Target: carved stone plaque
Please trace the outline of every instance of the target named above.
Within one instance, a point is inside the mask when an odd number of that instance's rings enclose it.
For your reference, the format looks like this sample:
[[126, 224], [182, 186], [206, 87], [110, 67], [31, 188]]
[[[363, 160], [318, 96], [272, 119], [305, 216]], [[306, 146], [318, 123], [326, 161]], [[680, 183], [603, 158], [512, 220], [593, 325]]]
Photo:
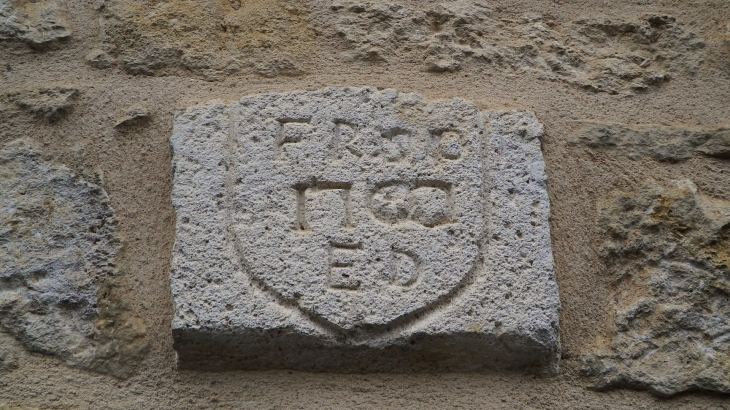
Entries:
[[[323, 370], [465, 370], [488, 367], [553, 367], [557, 353], [557, 300], [547, 222], [549, 212], [538, 138], [542, 128], [529, 113], [481, 112], [472, 104], [461, 99], [427, 102], [417, 95], [369, 88], [330, 88], [318, 91], [255, 95], [228, 105], [217, 100], [177, 114], [172, 138], [174, 174], [173, 202], [178, 217], [171, 280], [175, 309], [173, 332], [181, 366], [201, 368], [293, 368]], [[529, 293], [518, 296], [523, 284]]]

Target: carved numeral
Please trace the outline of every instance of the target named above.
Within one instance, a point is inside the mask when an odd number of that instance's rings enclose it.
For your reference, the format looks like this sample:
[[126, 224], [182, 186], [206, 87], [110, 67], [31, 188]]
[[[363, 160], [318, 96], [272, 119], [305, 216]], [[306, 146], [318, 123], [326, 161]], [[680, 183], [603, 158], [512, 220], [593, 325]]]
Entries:
[[[342, 228], [353, 228], [351, 190], [351, 183], [325, 182], [316, 182], [309, 184], [297, 184], [292, 187], [296, 192], [296, 210], [295, 215], [294, 230], [303, 231], [307, 231], [311, 229], [315, 221], [310, 221], [310, 217], [314, 216], [318, 224], [324, 220], [328, 220], [335, 216], [334, 220], [339, 219], [337, 223]], [[314, 203], [314, 197], [325, 195], [328, 191], [340, 197], [338, 201], [318, 201]]]
[[435, 181], [412, 183], [394, 181], [381, 185], [373, 194], [370, 201], [370, 210], [378, 220], [391, 225], [411, 220], [427, 227], [431, 228], [453, 222], [453, 188], [451, 184], [443, 181]]

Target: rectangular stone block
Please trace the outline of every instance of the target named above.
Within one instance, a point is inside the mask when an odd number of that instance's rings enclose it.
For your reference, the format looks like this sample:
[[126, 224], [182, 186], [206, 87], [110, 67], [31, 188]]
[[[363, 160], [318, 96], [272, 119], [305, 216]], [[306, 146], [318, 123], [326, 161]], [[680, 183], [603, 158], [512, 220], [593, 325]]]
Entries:
[[290, 369], [351, 372], [370, 371], [477, 371], [491, 367], [555, 372], [559, 354], [558, 321], [559, 300], [555, 280], [548, 221], [550, 214], [540, 142], [543, 128], [531, 113], [515, 111], [479, 111], [475, 105], [462, 99], [427, 101], [416, 94], [370, 88], [328, 88], [316, 91], [253, 95], [229, 104], [217, 100], [177, 113], [172, 136], [174, 179], [172, 198], [177, 217], [171, 277], [174, 314], [172, 329], [180, 368], [208, 369]]

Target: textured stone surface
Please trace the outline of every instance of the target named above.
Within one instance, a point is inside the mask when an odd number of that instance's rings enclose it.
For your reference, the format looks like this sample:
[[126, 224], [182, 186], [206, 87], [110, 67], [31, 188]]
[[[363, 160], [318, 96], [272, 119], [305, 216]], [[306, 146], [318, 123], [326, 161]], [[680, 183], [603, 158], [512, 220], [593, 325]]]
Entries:
[[707, 128], [675, 127], [652, 124], [632, 125], [585, 121], [580, 123], [578, 129], [567, 138], [571, 144], [582, 146], [594, 151], [624, 156], [631, 158], [651, 157], [661, 161], [680, 161], [689, 159], [696, 153], [719, 158], [730, 158], [730, 127]]
[[615, 283], [612, 307], [614, 312], [613, 335], [597, 340], [594, 350], [584, 355], [583, 372], [595, 377], [595, 388], [627, 387], [647, 389], [660, 396], [699, 389], [730, 393], [730, 298], [730, 202], [701, 195], [692, 181], [682, 180], [663, 188], [651, 179], [636, 192], [614, 192], [600, 207], [599, 223], [608, 239], [601, 250]]
[[32, 90], [27, 90], [14, 93], [8, 95], [9, 100], [13, 101], [18, 107], [48, 122], [54, 122], [69, 114], [72, 110], [75, 100], [79, 93], [79, 89], [72, 87], [58, 87], [43, 88]]
[[228, 105], [216, 100], [176, 115], [172, 139], [174, 175], [173, 200], [177, 218], [171, 277], [174, 304], [173, 335], [182, 368], [290, 368], [349, 371], [374, 370], [478, 370], [487, 367], [537, 368], [554, 372], [559, 349], [557, 316], [559, 305], [554, 276], [548, 223], [549, 209], [540, 143], [542, 127], [532, 114], [521, 112], [479, 112], [473, 104], [459, 99], [428, 102], [416, 94], [368, 88], [328, 88], [320, 91], [254, 95]]
[[142, 125], [149, 122], [151, 118], [151, 114], [149, 110], [143, 107], [136, 106], [125, 109], [117, 118], [117, 120], [114, 126], [116, 128], [124, 128], [137, 126]]
[[303, 62], [312, 50], [313, 32], [309, 25], [308, 11], [305, 2], [284, 0], [260, 0], [232, 2], [225, 0], [208, 0], [192, 2], [186, 0], [150, 1], [104, 0], [99, 7], [100, 23], [103, 33], [100, 49], [94, 50], [87, 56], [87, 62], [98, 68], [105, 68], [117, 63], [130, 73], [150, 75], [193, 73], [208, 79], [218, 79], [234, 73], [254, 73], [269, 77], [280, 75], [299, 75], [304, 73]]
[[64, 17], [58, 1], [52, 0], [29, 1], [19, 0], [0, 0], [0, 40], [18, 39], [37, 49], [43, 49], [58, 41], [68, 39], [71, 35], [71, 31]]
[[585, 18], [576, 20], [570, 24], [559, 24], [537, 13], [525, 14], [516, 19], [500, 18], [488, 2], [444, 2], [424, 9], [415, 9], [385, 2], [345, 2], [332, 5], [336, 18], [335, 35], [344, 41], [343, 58], [378, 63], [394, 63], [401, 59], [424, 62], [424, 69], [436, 72], [455, 71], [467, 66], [516, 71], [537, 71], [546, 78], [567, 82], [590, 91], [615, 93], [645, 90], [669, 80], [672, 75], [694, 73], [703, 61], [701, 50], [705, 44], [695, 34], [685, 31], [671, 16], [651, 15], [629, 21], [614, 21], [606, 19]]
[[16, 345], [17, 343], [12, 337], [4, 333], [0, 333], [0, 374], [6, 373], [15, 369], [18, 367], [18, 352], [19, 350]]
[[15, 140], [0, 150], [0, 273], [0, 331], [10, 334], [32, 351], [58, 356], [70, 365], [108, 373], [121, 377], [128, 376], [146, 348], [142, 339], [145, 332], [144, 324], [115, 299], [116, 259], [121, 244], [115, 232], [117, 223], [105, 192], [98, 184], [88, 182], [65, 167], [46, 160], [36, 146], [28, 140]]

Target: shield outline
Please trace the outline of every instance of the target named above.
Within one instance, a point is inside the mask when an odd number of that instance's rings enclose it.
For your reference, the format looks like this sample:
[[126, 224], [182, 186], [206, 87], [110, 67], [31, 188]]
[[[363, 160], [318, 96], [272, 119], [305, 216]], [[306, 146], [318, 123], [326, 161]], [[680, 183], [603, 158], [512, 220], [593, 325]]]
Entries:
[[[284, 296], [263, 279], [257, 276], [252, 269], [246, 257], [245, 245], [234, 231], [232, 239], [241, 263], [249, 278], [261, 289], [274, 296], [281, 305], [295, 308], [302, 312], [312, 321], [341, 335], [351, 335], [365, 333], [380, 333], [404, 326], [423, 316], [457, 296], [460, 292], [474, 280], [475, 273], [481, 262], [481, 251], [482, 245], [481, 234], [476, 242], [475, 256], [471, 259], [471, 266], [461, 275], [461, 279], [450, 288], [447, 292], [424, 304], [382, 324], [360, 324], [351, 328], [342, 327], [323, 315], [298, 304], [296, 300]], [[473, 154], [479, 164], [479, 170], [482, 180], [479, 188], [481, 200], [484, 201], [485, 176], [486, 168], [481, 157], [481, 149], [483, 142], [479, 133], [473, 131], [473, 142], [479, 149]], [[230, 156], [232, 160], [228, 168], [229, 176], [226, 180], [230, 183], [236, 176], [235, 172], [238, 168], [239, 161], [232, 147]], [[298, 123], [305, 122], [300, 118], [287, 117], [283, 122], [278, 118], [279, 123]], [[229, 198], [234, 198], [235, 194], [229, 183], [227, 188]], [[482, 210], [479, 216], [482, 221], [486, 214], [483, 203]], [[474, 117], [476, 122], [481, 126], [480, 116], [475, 112]], [[232, 129], [231, 134], [232, 140], [236, 140], [239, 136]], [[280, 141], [285, 140], [278, 132], [276, 138]], [[337, 125], [338, 120], [329, 121]], [[451, 128], [439, 132], [452, 131]]]

